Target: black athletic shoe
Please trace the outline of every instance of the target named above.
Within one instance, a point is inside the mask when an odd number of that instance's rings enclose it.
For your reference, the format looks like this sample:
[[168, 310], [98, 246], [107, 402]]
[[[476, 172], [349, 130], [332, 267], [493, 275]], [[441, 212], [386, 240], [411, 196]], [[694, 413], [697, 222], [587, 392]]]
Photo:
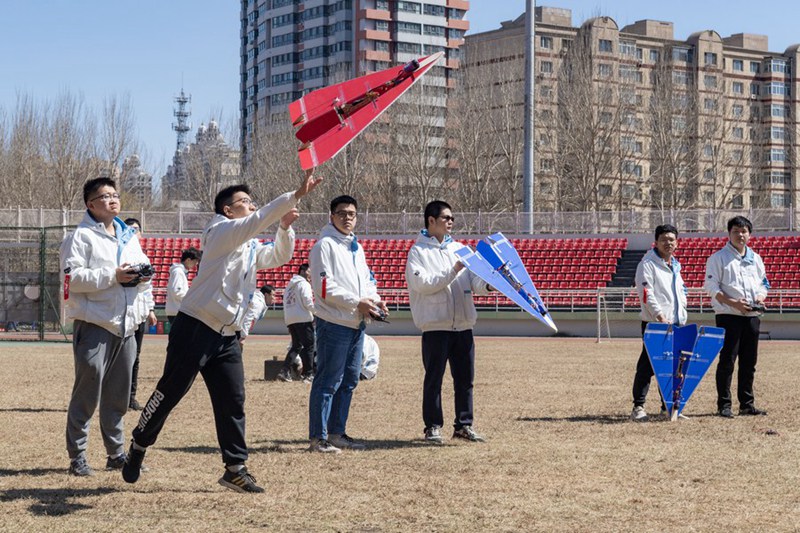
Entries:
[[734, 415], [730, 407], [725, 407], [721, 409], [720, 409], [718, 413], [719, 417], [730, 418], [734, 418]]
[[472, 426], [467, 425], [455, 430], [453, 434], [453, 438], [461, 439], [473, 442], [483, 442], [485, 441], [484, 437], [480, 435], [473, 430]]
[[83, 477], [93, 476], [94, 472], [88, 463], [84, 455], [80, 455], [70, 461], [69, 474], [74, 476]]
[[242, 467], [238, 472], [234, 473], [226, 468], [224, 475], [218, 481], [220, 485], [242, 493], [263, 493], [264, 489], [256, 484], [256, 479], [248, 473], [246, 467]]
[[142, 407], [140, 403], [135, 399], [131, 399], [129, 405], [129, 410], [137, 411], [141, 411]]
[[122, 468], [122, 476], [125, 481], [129, 483], [134, 483], [139, 479], [142, 469], [142, 462], [146, 452], [137, 450], [131, 445], [128, 453], [125, 458], [125, 462]]
[[741, 407], [739, 411], [739, 415], [759, 416], [760, 415], [767, 416], [767, 411], [759, 409], [753, 405], [746, 406]]

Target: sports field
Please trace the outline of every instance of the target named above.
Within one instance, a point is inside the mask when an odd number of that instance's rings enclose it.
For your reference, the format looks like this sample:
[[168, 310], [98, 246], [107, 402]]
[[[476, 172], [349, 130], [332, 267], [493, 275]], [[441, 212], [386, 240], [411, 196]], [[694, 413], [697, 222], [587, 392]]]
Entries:
[[[90, 478], [69, 477], [64, 441], [66, 412], [73, 376], [71, 345], [0, 342], [0, 531], [462, 531], [798, 531], [800, 526], [800, 342], [762, 341], [756, 383], [757, 405], [769, 411], [769, 417], [716, 418], [713, 376], [708, 375], [686, 408], [689, 421], [629, 423], [631, 382], [641, 344], [631, 339], [594, 344], [590, 339], [478, 338], [475, 390], [476, 429], [488, 438], [485, 444], [447, 442], [440, 446], [423, 443], [420, 411], [422, 374], [418, 337], [377, 337], [382, 350], [379, 377], [357, 387], [347, 433], [366, 440], [369, 450], [332, 456], [306, 453], [308, 384], [263, 381], [263, 359], [282, 354], [287, 337], [250, 337], [246, 351], [248, 440], [251, 450], [249, 469], [267, 490], [263, 495], [237, 494], [216, 484], [222, 470], [208, 396], [201, 378], [168, 420], [159, 441], [149, 450], [145, 462], [150, 468], [134, 486], [124, 483], [118, 473], [102, 471], [105, 459], [95, 416], [88, 457], [97, 474]], [[146, 337], [139, 387], [149, 394], [159, 377], [165, 349], [165, 337]], [[446, 421], [453, 418], [452, 392], [448, 376], [443, 401]], [[652, 387], [647, 411], [658, 413], [658, 396]], [[126, 417], [126, 434], [135, 426], [136, 414]]]

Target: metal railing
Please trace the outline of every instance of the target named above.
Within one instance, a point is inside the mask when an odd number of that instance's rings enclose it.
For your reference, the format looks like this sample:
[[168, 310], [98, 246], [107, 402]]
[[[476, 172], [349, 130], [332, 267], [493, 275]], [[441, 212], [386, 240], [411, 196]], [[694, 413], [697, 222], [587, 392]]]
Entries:
[[[785, 208], [740, 210], [718, 209], [655, 210], [640, 209], [624, 211], [560, 212], [535, 212], [532, 214], [534, 234], [649, 233], [657, 225], [667, 223], [677, 224], [682, 232], [717, 232], [724, 231], [727, 220], [735, 215], [746, 215], [760, 232], [771, 231], [796, 231], [800, 222], [800, 211]], [[148, 234], [199, 234], [212, 217], [212, 213], [182, 210], [168, 212], [142, 211], [123, 212], [122, 217], [133, 216], [140, 219]], [[509, 234], [527, 233], [528, 214], [521, 212], [458, 212], [454, 231], [460, 234], [486, 234], [499, 231]], [[421, 212], [382, 213], [365, 210], [359, 215], [358, 235], [407, 235], [416, 233], [422, 225], [423, 218]], [[84, 210], [10, 209], [0, 209], [0, 226], [33, 227], [66, 226], [78, 224], [84, 215]], [[328, 213], [304, 213], [294, 225], [297, 232], [306, 235], [316, 234], [328, 221]]]

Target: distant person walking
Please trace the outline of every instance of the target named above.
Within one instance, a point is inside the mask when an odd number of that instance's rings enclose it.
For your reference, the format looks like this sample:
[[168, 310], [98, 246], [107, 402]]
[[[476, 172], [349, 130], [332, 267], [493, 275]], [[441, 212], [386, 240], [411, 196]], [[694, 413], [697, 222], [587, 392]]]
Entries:
[[200, 264], [202, 257], [202, 252], [194, 247], [190, 247], [182, 251], [180, 262], [172, 265], [169, 271], [169, 277], [167, 285], [167, 293], [165, 311], [168, 320], [171, 325], [180, 309], [180, 305], [189, 289], [190, 285], [188, 278], [188, 272], [196, 267]]
[[291, 337], [291, 345], [288, 351], [283, 367], [278, 375], [278, 379], [288, 382], [292, 380], [291, 374], [296, 356], [299, 356], [302, 366], [302, 380], [308, 382], [313, 381], [314, 349], [315, 344], [314, 317], [314, 305], [313, 294], [310, 282], [309, 263], [304, 263], [299, 267], [297, 272], [288, 283], [283, 295], [284, 319]]

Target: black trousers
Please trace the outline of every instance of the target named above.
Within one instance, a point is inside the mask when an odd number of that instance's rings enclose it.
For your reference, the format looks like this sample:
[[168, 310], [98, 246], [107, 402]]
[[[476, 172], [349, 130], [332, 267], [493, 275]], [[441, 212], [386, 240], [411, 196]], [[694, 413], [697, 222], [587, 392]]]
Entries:
[[140, 447], [154, 444], [169, 414], [190, 389], [199, 371], [203, 377], [210, 396], [215, 419], [217, 437], [225, 465], [243, 464], [249, 458], [245, 441], [244, 376], [241, 351], [238, 336], [223, 336], [196, 319], [179, 312], [170, 328], [166, 359], [163, 374], [150, 398], [144, 407], [137, 426], [133, 431], [133, 439]]
[[148, 321], [145, 321], [140, 324], [134, 334], [136, 343], [136, 353], [135, 360], [133, 365], [130, 395], [130, 402], [133, 402], [136, 398], [140, 355], [145, 329]]
[[753, 386], [757, 360], [758, 344], [760, 329], [760, 318], [734, 315], [720, 314], [716, 316], [716, 325], [725, 329], [725, 336], [716, 371], [716, 381], [718, 397], [718, 409], [732, 408], [731, 385], [735, 362], [738, 354], [739, 361], [737, 384], [737, 394], [740, 407], [747, 407], [754, 406], [754, 399]]
[[[654, 372], [644, 343], [637, 363], [636, 370], [632, 389], [632, 393], [634, 406], [644, 406]], [[648, 323], [642, 320], [641, 325], [642, 336], [643, 336]], [[663, 410], [666, 408], [662, 397], [661, 402], [661, 406]]]
[[291, 369], [294, 358], [294, 354], [298, 354], [302, 362], [304, 375], [313, 374], [314, 370], [313, 366], [314, 362], [313, 358], [314, 354], [315, 339], [314, 326], [313, 322], [307, 322], [303, 323], [297, 323], [288, 325], [287, 327], [291, 336], [291, 346], [286, 356], [283, 369], [287, 371]]
[[456, 429], [473, 424], [474, 341], [472, 329], [464, 331], [436, 331], [424, 332], [422, 336], [422, 356], [425, 373], [423, 389], [423, 419], [426, 429], [435, 426], [443, 426], [443, 417], [441, 401], [441, 388], [447, 362], [449, 361], [451, 374], [453, 379], [455, 411], [454, 425]]

